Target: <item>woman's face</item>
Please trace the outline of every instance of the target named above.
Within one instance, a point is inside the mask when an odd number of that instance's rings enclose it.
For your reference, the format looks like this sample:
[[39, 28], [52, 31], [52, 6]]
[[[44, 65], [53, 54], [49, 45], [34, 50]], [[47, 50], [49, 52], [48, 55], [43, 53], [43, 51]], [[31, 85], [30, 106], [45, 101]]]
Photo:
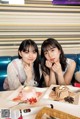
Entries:
[[60, 52], [60, 51], [57, 47], [53, 48], [54, 47], [49, 47], [44, 53], [45, 58], [52, 63], [59, 62]]
[[37, 51], [36, 53], [34, 47], [31, 46], [27, 49], [26, 50], [24, 53], [23, 51], [19, 52], [19, 54], [22, 58], [23, 62], [28, 63], [26, 64], [31, 64], [32, 63], [36, 60], [37, 56]]

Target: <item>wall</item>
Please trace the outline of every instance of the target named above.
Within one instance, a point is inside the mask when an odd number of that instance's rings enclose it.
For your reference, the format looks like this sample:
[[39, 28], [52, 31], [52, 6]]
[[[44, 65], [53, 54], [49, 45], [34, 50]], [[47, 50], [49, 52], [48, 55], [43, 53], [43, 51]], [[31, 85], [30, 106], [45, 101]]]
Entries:
[[35, 1], [37, 0], [33, 0], [33, 2], [28, 0], [26, 5], [0, 5], [0, 56], [9, 55], [17, 55], [17, 50], [19, 45], [22, 40], [30, 38], [36, 41], [40, 50], [41, 44], [46, 38], [52, 37], [58, 40], [61, 44], [66, 54], [67, 53], [80, 53], [80, 7], [78, 6], [65, 6], [53, 5], [52, 6], [51, 1], [47, 0], [43, 0], [43, 3], [41, 0], [38, 2]]

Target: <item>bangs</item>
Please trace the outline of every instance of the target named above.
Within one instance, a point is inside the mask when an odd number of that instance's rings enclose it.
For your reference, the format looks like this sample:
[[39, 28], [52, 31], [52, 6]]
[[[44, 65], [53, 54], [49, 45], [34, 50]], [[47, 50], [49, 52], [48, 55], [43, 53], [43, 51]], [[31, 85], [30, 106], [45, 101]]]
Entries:
[[37, 52], [37, 48], [35, 46], [27, 44], [24, 48], [23, 51], [23, 52], [28, 51], [31, 49], [33, 49], [31, 50]]
[[43, 47], [43, 52], [45, 52], [52, 48], [56, 48], [56, 45], [54, 44], [48, 44]]

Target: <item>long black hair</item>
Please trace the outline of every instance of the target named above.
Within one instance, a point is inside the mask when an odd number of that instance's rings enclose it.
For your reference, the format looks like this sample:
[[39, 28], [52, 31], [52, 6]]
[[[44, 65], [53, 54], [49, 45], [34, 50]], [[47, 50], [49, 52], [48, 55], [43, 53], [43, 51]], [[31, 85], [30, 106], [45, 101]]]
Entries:
[[44, 53], [47, 49], [49, 47], [58, 48], [59, 49], [61, 53], [60, 54], [60, 63], [63, 71], [65, 71], [65, 69], [67, 65], [66, 58], [64, 54], [63, 50], [61, 46], [58, 42], [58, 41], [52, 38], [48, 38], [47, 40], [43, 41], [41, 48], [41, 67], [43, 71], [49, 75], [50, 71], [51, 70], [47, 67], [46, 67], [45, 63], [46, 59], [44, 55]]
[[40, 78], [39, 65], [39, 53], [37, 44], [32, 40], [30, 39], [26, 40], [23, 40], [19, 47], [18, 51], [18, 55], [19, 59], [23, 58], [19, 55], [19, 52], [23, 51], [24, 52], [25, 52], [27, 48], [28, 50], [30, 46], [32, 46], [37, 54], [37, 57], [35, 61], [34, 62], [33, 69], [34, 67], [35, 79], [33, 80], [37, 81], [38, 85], [39, 83]]

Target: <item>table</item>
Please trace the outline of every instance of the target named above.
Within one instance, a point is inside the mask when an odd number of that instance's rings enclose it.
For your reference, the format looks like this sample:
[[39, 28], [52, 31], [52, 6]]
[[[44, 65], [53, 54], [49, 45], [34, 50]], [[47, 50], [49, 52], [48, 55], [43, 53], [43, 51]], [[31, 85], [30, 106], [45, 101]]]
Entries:
[[[75, 116], [80, 117], [80, 105], [77, 105], [65, 103], [56, 101], [53, 101], [49, 99], [45, 99], [44, 96], [43, 96], [38, 103], [37, 103], [33, 106], [31, 107], [30, 105], [31, 110], [33, 111], [30, 113], [24, 114], [24, 118], [22, 119], [27, 119], [25, 118], [31, 119], [35, 119], [36, 114], [39, 110], [45, 106], [51, 107], [50, 106], [50, 104], [53, 104], [54, 108], [67, 113], [71, 114]], [[15, 92], [13, 91], [3, 91], [1, 92], [0, 93], [0, 98], [1, 96], [0, 101], [0, 108], [3, 109], [7, 108], [9, 104], [10, 107], [10, 103], [7, 103], [6, 98], [11, 95], [13, 95], [11, 94]], [[19, 109], [22, 108], [22, 110], [30, 107], [28, 106], [25, 104], [23, 105], [18, 105], [14, 107], [16, 108], [11, 108], [11, 110], [17, 112], [18, 111], [19, 113]], [[45, 88], [44, 91], [45, 92], [49, 89], [47, 88]], [[13, 119], [17, 119], [15, 116]], [[42, 90], [43, 90], [43, 88], [39, 89]], [[2, 119], [1, 117], [0, 119]]]

